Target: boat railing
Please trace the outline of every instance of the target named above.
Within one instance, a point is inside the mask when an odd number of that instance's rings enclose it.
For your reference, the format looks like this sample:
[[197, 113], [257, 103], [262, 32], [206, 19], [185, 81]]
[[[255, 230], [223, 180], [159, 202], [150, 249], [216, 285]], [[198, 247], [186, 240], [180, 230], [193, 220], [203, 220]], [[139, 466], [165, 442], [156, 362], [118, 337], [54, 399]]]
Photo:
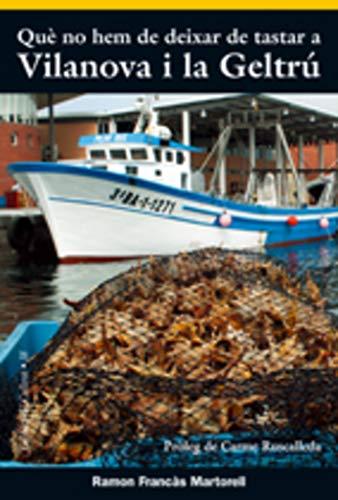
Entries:
[[92, 163], [92, 162], [85, 158], [78, 158], [74, 159], [58, 160], [58, 162], [56, 163], [62, 164], [81, 165], [93, 164]]

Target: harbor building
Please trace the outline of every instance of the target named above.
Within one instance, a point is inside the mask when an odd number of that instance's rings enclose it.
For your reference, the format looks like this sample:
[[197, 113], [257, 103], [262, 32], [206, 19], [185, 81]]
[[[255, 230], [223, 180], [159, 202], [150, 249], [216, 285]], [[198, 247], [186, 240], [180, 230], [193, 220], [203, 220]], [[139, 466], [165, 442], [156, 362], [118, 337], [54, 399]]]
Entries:
[[[0, 202], [0, 207], [6, 203], [5, 196], [14, 185], [14, 181], [7, 171], [7, 166], [9, 163], [22, 161], [38, 161], [45, 157], [50, 156], [50, 143], [54, 142], [53, 137], [53, 104], [58, 103], [73, 97], [78, 94], [58, 94], [53, 96], [46, 94], [6, 93], [0, 93]], [[47, 144], [44, 144], [41, 138], [41, 132], [38, 126], [38, 110], [44, 108], [50, 111], [48, 112], [49, 120], [49, 132]]]
[[1, 153], [0, 158], [0, 197], [4, 195], [11, 187], [14, 183], [13, 179], [9, 176], [6, 170], [8, 163], [25, 160], [33, 161], [41, 158], [41, 150], [40, 133], [37, 124], [37, 101], [34, 94], [0, 94], [0, 149]]

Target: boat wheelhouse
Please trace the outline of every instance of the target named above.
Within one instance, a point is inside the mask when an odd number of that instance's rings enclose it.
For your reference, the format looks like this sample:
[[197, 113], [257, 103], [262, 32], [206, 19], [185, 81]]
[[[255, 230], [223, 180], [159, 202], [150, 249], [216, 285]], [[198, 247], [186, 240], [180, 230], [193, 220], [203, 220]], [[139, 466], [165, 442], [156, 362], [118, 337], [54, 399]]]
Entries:
[[121, 174], [133, 176], [187, 190], [191, 190], [191, 170], [190, 159], [191, 153], [200, 153], [203, 149], [182, 144], [172, 140], [167, 140], [144, 133], [117, 133], [100, 135], [82, 136], [79, 141], [79, 146], [85, 148], [86, 154], [85, 164], [96, 170], [111, 171]]

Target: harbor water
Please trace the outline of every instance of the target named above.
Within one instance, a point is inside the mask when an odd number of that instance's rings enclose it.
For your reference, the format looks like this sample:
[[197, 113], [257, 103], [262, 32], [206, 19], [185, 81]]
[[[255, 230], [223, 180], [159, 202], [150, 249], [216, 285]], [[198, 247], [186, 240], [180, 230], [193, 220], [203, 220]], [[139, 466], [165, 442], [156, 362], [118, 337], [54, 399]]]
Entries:
[[64, 302], [65, 298], [76, 301], [80, 299], [103, 281], [126, 270], [136, 262], [130, 261], [123, 261], [118, 263], [63, 265], [40, 265], [32, 263], [19, 263], [16, 253], [9, 248], [5, 231], [0, 231], [0, 338], [5, 336], [13, 330], [18, 322], [29, 320], [54, 320], [60, 322], [65, 318], [70, 309]]
[[[126, 270], [136, 262], [126, 261], [117, 263], [64, 265], [39, 265], [31, 263], [19, 263], [16, 255], [8, 246], [5, 232], [0, 230], [0, 336], [4, 337], [12, 331], [18, 322], [28, 320], [54, 320], [61, 322], [69, 312], [69, 308], [64, 302], [65, 298], [76, 301], [80, 299], [103, 281]], [[269, 254], [275, 259], [283, 261], [291, 273], [303, 274], [309, 270], [319, 283], [323, 294], [327, 300], [329, 311], [338, 318], [338, 239], [323, 242], [269, 250]]]

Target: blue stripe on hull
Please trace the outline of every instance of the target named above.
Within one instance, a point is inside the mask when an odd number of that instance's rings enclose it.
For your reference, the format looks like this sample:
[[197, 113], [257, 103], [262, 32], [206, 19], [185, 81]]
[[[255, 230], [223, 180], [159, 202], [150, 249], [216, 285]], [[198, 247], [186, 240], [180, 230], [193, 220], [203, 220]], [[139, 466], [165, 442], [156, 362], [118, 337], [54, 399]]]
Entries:
[[118, 182], [127, 185], [131, 184], [139, 187], [156, 191], [156, 192], [174, 196], [182, 199], [194, 201], [225, 209], [230, 209], [242, 211], [246, 213], [265, 215], [319, 215], [326, 215], [337, 212], [338, 208], [314, 208], [310, 207], [306, 208], [279, 208], [237, 203], [229, 200], [222, 200], [205, 194], [192, 192], [146, 180], [112, 172], [95, 170], [85, 167], [43, 162], [32, 162], [30, 163], [16, 163], [8, 165], [8, 170], [11, 174], [20, 173], [44, 173], [72, 175], [89, 177]]
[[310, 240], [310, 241], [315, 240], [329, 238], [335, 235], [337, 231], [337, 224], [331, 220], [330, 223], [330, 230], [320, 228], [318, 222], [302, 223], [295, 227], [289, 227], [289, 226], [280, 224], [277, 231], [269, 231], [267, 236], [266, 245], [271, 245], [288, 244]]
[[[305, 221], [294, 227], [290, 227], [284, 222], [260, 222], [235, 216], [232, 221], [230, 229], [245, 231], [261, 231], [268, 234], [266, 244], [271, 245], [290, 243], [297, 241], [323, 239], [332, 236], [337, 230], [337, 226], [336, 221], [330, 220], [330, 230], [321, 229], [317, 221]], [[193, 219], [171, 215], [162, 214], [131, 208], [121, 206], [110, 203], [106, 203], [90, 200], [52, 196], [49, 201], [73, 204], [92, 206], [140, 214], [149, 217], [163, 218], [191, 224], [212, 227], [219, 226], [218, 217], [211, 223], [199, 221]], [[228, 231], [226, 227], [221, 230]]]
[[[282, 232], [286, 238], [292, 237], [300, 231], [302, 232], [315, 233], [319, 231], [318, 236], [324, 235], [328, 233], [335, 234], [337, 227], [337, 219], [330, 219], [330, 229], [321, 229], [318, 222], [318, 219], [314, 220], [305, 220], [299, 222], [299, 226], [291, 227], [285, 221], [273, 220], [260, 220], [250, 219], [236, 215], [237, 216], [232, 216], [232, 221], [231, 226], [232, 228], [259, 231], [263, 230], [277, 235]], [[218, 224], [218, 220], [219, 212], [211, 210], [198, 208], [185, 205], [181, 208], [189, 212], [206, 215], [213, 216], [215, 217], [215, 224]]]
[[[98, 207], [137, 212], [149, 217], [153, 216], [167, 218], [182, 222], [213, 227], [217, 226], [221, 228], [218, 221], [220, 208], [225, 209], [232, 209], [243, 213], [243, 216], [237, 214], [232, 216], [231, 227], [221, 229], [225, 231], [232, 229], [246, 231], [260, 231], [267, 234], [266, 245], [273, 245], [293, 243], [298, 241], [313, 240], [330, 237], [337, 232], [337, 218], [330, 218], [329, 229], [322, 229], [319, 225], [319, 218], [337, 212], [338, 208], [330, 208], [314, 209], [274, 208], [259, 206], [239, 204], [228, 200], [220, 200], [206, 195], [183, 190], [136, 178], [110, 172], [92, 170], [85, 167], [79, 167], [49, 163], [24, 163], [10, 165], [9, 170], [12, 174], [19, 173], [43, 173], [62, 174], [88, 177], [135, 186], [174, 196], [187, 201], [191, 200], [197, 202], [208, 204], [210, 208], [201, 208], [183, 205], [182, 209], [187, 212], [187, 217], [161, 214], [102, 202], [98, 200], [89, 200], [59, 197], [51, 197], [52, 201], [92, 205]], [[290, 215], [295, 215], [299, 217], [303, 215], [313, 215], [319, 217], [316, 220], [300, 220], [297, 226], [288, 226], [286, 219]], [[285, 215], [285, 220], [280, 221], [245, 218], [245, 214], [260, 216], [264, 215], [268, 216]], [[188, 216], [189, 212], [212, 216], [215, 218], [210, 222], [206, 221], [200, 221]], [[219, 208], [213, 211], [213, 206]]]
[[197, 220], [171, 215], [162, 214], [145, 210], [141, 210], [134, 208], [127, 207], [110, 203], [105, 203], [91, 200], [87, 200], [75, 198], [68, 198], [57, 196], [53, 196], [49, 197], [50, 201], [67, 203], [72, 204], [76, 204], [93, 206], [101, 208], [105, 208], [133, 213], [141, 214], [145, 216], [149, 216], [174, 220], [180, 222], [187, 222], [192, 224], [205, 226], [214, 227], [215, 224], [211, 224], [207, 222], [202, 222]]
[[330, 224], [328, 229], [322, 229], [319, 224], [319, 220], [308, 220], [302, 221], [296, 226], [290, 226], [284, 221], [260, 221], [242, 218], [242, 217], [233, 216], [231, 226], [232, 229], [243, 229], [251, 231], [262, 231], [268, 233], [266, 244], [275, 244], [281, 242], [288, 242], [309, 239], [325, 238], [326, 237], [333, 236], [337, 231], [337, 219], [330, 219]]

